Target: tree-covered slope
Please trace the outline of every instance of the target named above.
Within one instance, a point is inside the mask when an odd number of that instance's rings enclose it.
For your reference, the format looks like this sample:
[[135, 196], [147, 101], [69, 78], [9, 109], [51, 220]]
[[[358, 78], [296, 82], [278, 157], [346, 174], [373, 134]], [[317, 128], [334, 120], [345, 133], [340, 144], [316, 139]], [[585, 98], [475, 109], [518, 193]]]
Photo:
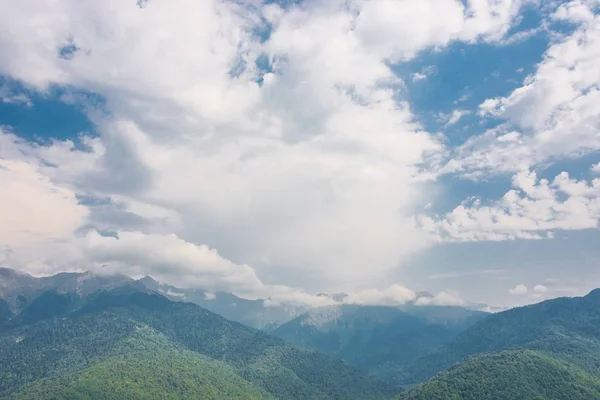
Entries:
[[471, 355], [508, 349], [526, 349], [539, 350], [577, 364], [591, 373], [600, 376], [600, 301], [600, 290], [596, 290], [583, 297], [573, 298], [560, 298], [491, 315], [461, 333], [457, 337], [434, 352], [420, 358], [406, 368], [398, 377], [398, 382], [405, 384], [419, 383]]
[[[0, 391], [10, 392], [42, 379], [67, 377], [85, 371], [99, 371], [99, 364], [128, 354], [127, 348], [117, 344], [127, 343], [141, 329], [151, 329], [165, 338], [173, 348], [182, 349], [225, 364], [241, 379], [278, 399], [389, 399], [393, 393], [385, 385], [350, 367], [342, 361], [294, 346], [264, 333], [227, 320], [194, 304], [171, 301], [161, 295], [131, 285], [100, 292], [87, 298], [79, 308], [66, 315], [46, 310], [48, 318], [43, 320], [37, 313], [35, 320], [15, 318], [0, 332]], [[59, 301], [55, 304], [61, 311], [63, 304]]]
[[538, 352], [526, 350], [514, 350], [473, 356], [427, 382], [398, 396], [396, 400], [515, 400], [519, 399], [544, 400], [600, 400], [600, 379], [569, 363]]
[[137, 328], [133, 335], [115, 345], [115, 354], [92, 364], [83, 370], [36, 380], [0, 398], [20, 400], [55, 399], [99, 400], [120, 399], [260, 399], [273, 399], [267, 392], [243, 379], [229, 366], [202, 356], [192, 351], [180, 349], [162, 335], [149, 328]]
[[290, 342], [341, 358], [356, 367], [370, 372], [384, 379], [392, 379], [399, 369], [420, 356], [451, 340], [459, 332], [487, 315], [483, 313], [455, 307], [407, 307], [403, 309], [396, 307], [349, 305], [341, 305], [318, 308], [310, 311], [275, 329], [272, 333]]

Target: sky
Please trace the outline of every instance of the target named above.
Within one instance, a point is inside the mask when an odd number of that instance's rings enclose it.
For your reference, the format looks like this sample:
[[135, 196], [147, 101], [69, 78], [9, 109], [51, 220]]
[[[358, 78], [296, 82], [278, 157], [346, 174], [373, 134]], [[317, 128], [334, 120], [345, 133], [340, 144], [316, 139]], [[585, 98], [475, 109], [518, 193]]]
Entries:
[[329, 301], [317, 292], [348, 292], [347, 301], [365, 304], [402, 304], [423, 290], [434, 294], [431, 304], [459, 305], [474, 302], [510, 307], [562, 296], [583, 295], [600, 284], [600, 0], [302, 0], [298, 1], [222, 0], [57, 0], [52, 2], [0, 0], [0, 221], [0, 264], [39, 275], [82, 270], [153, 277], [171, 284], [293, 303], [320, 305]]

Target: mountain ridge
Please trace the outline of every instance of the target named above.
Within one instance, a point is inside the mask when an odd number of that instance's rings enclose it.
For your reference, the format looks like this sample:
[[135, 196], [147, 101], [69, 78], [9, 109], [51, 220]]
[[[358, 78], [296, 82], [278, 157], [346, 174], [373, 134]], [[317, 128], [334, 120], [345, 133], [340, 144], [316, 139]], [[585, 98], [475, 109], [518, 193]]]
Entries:
[[[266, 333], [229, 320], [191, 303], [176, 302], [139, 284], [126, 284], [112, 289], [103, 289], [84, 299], [82, 305], [58, 318], [48, 310], [49, 318], [32, 320], [15, 318], [0, 330], [0, 345], [4, 350], [0, 356], [0, 392], [14, 392], [35, 381], [56, 376], [66, 377], [102, 362], [108, 357], [121, 355], [115, 344], [132, 337], [140, 328], [157, 332], [169, 342], [169, 351], [183, 349], [229, 366], [243, 379], [280, 399], [302, 399], [307, 398], [324, 399], [388, 399], [393, 393], [392, 389], [352, 368], [342, 361], [308, 350], [298, 348]], [[50, 302], [48, 307], [56, 306], [57, 314], [63, 313], [62, 305]], [[51, 377], [47, 371], [54, 371]]]

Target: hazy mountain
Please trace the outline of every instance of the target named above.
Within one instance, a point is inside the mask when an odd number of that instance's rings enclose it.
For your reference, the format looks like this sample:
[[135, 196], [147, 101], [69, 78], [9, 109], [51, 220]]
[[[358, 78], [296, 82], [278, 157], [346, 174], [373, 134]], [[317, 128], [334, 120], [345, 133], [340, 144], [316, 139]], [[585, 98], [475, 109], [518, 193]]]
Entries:
[[600, 379], [592, 375], [578, 367], [564, 361], [541, 353], [528, 350], [513, 350], [473, 356], [427, 382], [398, 396], [396, 400], [427, 400], [431, 399], [446, 400], [513, 400], [517, 399], [572, 400], [600, 400]]
[[524, 307], [517, 308], [491, 315], [457, 335], [454, 339], [432, 353], [420, 358], [406, 368], [398, 377], [399, 382], [409, 384], [421, 382], [426, 379], [471, 355], [508, 349], [528, 349], [540, 351], [558, 358], [574, 363], [593, 375], [600, 376], [600, 290], [596, 290], [583, 297], [555, 299]]
[[223, 399], [245, 398], [302, 399], [388, 399], [394, 394], [385, 385], [352, 368], [342, 361], [305, 349], [301, 349], [260, 331], [233, 322], [191, 303], [175, 302], [137, 283], [128, 283], [106, 290], [99, 290], [86, 296], [53, 290], [45, 291], [0, 329], [0, 398], [94, 398], [200, 398]]
[[401, 368], [419, 357], [449, 341], [458, 333], [486, 316], [488, 314], [457, 307], [417, 306], [394, 307], [350, 305], [336, 305], [313, 309], [297, 317], [274, 330], [273, 334], [293, 343], [342, 358], [352, 365], [372, 373], [383, 379], [393, 379]]
[[105, 289], [117, 286], [127, 282], [132, 282], [133, 279], [124, 275], [103, 275], [90, 272], [76, 273], [61, 273], [51, 276], [37, 278], [22, 272], [6, 268], [0, 267], [0, 298], [4, 300], [7, 304], [12, 313], [17, 313], [26, 307], [43, 293], [49, 291], [56, 291], [62, 293], [70, 293], [81, 297], [85, 297], [101, 289]]
[[219, 292], [212, 293], [201, 289], [184, 289], [161, 283], [148, 276], [138, 280], [148, 287], [161, 293], [173, 300], [191, 302], [197, 304], [226, 318], [254, 328], [269, 331], [286, 322], [309, 309], [309, 307], [294, 306], [283, 304], [277, 304], [261, 299], [253, 300], [241, 298], [231, 293]]
[[[147, 275], [137, 282], [168, 297], [173, 300], [192, 302], [234, 321], [239, 322], [251, 327], [268, 331], [306, 311], [310, 308], [278, 304], [261, 299], [255, 300], [244, 299], [230, 293], [222, 292], [211, 293], [201, 289], [184, 289], [160, 283]], [[18, 271], [6, 268], [0, 268], [0, 300], [0, 325], [8, 312], [3, 312], [2, 303], [7, 303], [10, 314], [18, 313], [44, 292], [53, 290], [62, 293], [70, 293], [84, 298], [91, 293], [101, 289], [108, 289], [134, 280], [126, 275], [105, 275], [91, 272], [75, 273], [61, 273], [51, 276], [38, 278]]]

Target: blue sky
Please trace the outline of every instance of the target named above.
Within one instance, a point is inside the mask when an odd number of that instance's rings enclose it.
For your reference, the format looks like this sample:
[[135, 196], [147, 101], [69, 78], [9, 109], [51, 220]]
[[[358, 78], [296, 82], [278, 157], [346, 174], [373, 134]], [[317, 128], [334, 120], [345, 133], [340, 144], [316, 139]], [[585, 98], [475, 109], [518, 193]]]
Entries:
[[81, 5], [68, 0], [44, 7], [29, 8], [33, 0], [3, 3], [0, 70], [0, 183], [5, 189], [0, 197], [0, 264], [38, 274], [87, 269], [153, 276], [170, 283], [302, 303], [320, 304], [313, 292], [347, 291], [351, 302], [380, 304], [403, 303], [421, 289], [435, 293], [438, 304], [462, 304], [471, 301], [511, 307], [564, 295], [581, 295], [600, 284], [599, 250], [600, 188], [600, 130], [599, 91], [600, 4], [595, 0], [538, 2], [534, 0], [466, 1], [447, 0], [381, 1], [234, 2], [219, 0], [169, 2], [152, 0], [139, 7], [134, 0]]

